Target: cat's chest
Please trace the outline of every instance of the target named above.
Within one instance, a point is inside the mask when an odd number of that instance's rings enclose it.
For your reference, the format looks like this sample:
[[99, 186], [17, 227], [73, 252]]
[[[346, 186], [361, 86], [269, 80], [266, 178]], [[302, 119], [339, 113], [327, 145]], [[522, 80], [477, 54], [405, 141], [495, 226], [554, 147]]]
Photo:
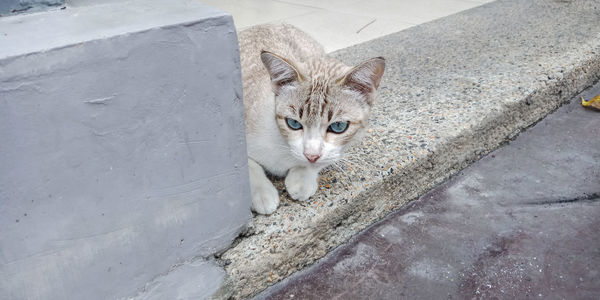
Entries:
[[264, 134], [260, 136], [252, 137], [248, 137], [248, 152], [249, 156], [262, 166], [268, 172], [276, 176], [284, 176], [289, 169], [297, 164], [297, 163], [291, 154], [288, 146], [278, 132], [272, 132], [269, 134]]

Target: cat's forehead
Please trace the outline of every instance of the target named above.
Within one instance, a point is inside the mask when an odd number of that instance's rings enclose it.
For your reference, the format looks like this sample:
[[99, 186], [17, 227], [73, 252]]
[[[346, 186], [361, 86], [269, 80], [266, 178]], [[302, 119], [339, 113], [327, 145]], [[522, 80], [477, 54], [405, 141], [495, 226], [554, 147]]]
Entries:
[[299, 69], [302, 74], [303, 80], [288, 94], [280, 98], [280, 109], [286, 110], [289, 115], [294, 117], [306, 124], [315, 125], [322, 125], [334, 121], [339, 121], [342, 119], [360, 119], [365, 115], [364, 108], [361, 101], [357, 101], [344, 93], [340, 85], [340, 81], [345, 75], [349, 69], [349, 67], [333, 60], [311, 60], [303, 63]]
[[309, 60], [306, 64], [306, 69], [305, 71], [312, 82], [320, 82], [333, 80], [342, 77], [349, 69], [349, 67], [334, 60], [324, 60], [318, 59], [316, 60]]
[[309, 85], [303, 89], [303, 92], [298, 94], [294, 102], [291, 106], [293, 110], [295, 110], [299, 118], [308, 124], [313, 124], [320, 123], [321, 118], [327, 118], [327, 112], [330, 102], [329, 95], [330, 97], [330, 87], [327, 80], [311, 80], [305, 84]]
[[307, 78], [303, 88], [298, 91], [288, 104], [287, 107], [291, 113], [306, 124], [314, 125], [323, 124], [327, 124], [333, 121], [339, 121], [342, 119], [360, 119], [364, 115], [363, 108], [359, 103], [348, 98], [342, 93], [339, 85], [332, 78], [322, 77]]
[[314, 100], [327, 102], [327, 99], [330, 93], [330, 89], [331, 85], [330, 78], [322, 77], [312, 77], [308, 89], [307, 97], [309, 97]]

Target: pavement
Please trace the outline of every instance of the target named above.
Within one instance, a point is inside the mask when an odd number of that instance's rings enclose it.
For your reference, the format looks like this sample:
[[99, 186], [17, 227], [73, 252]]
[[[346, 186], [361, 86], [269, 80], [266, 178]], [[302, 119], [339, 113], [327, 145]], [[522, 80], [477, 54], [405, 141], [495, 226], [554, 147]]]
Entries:
[[201, 2], [231, 13], [234, 19], [236, 27], [240, 30], [255, 25], [266, 23], [285, 23], [293, 25], [306, 32], [318, 41], [324, 48], [328, 52], [344, 48], [443, 17], [493, 1], [494, 0], [436, 0], [402, 1], [374, 0], [367, 1], [357, 0], [330, 0], [326, 1], [316, 0], [199, 0]]
[[[356, 236], [311, 267], [294, 275], [259, 295], [256, 299], [531, 299], [600, 299], [600, 147], [600, 112], [582, 108], [579, 96], [521, 134], [507, 145], [489, 154], [425, 195]], [[600, 82], [581, 94], [586, 100], [600, 93]]]

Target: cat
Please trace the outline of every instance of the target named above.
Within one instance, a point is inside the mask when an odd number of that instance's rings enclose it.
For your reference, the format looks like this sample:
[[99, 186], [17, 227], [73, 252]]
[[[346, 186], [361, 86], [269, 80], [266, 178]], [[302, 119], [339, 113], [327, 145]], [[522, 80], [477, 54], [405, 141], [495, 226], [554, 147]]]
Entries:
[[368, 119], [385, 67], [385, 60], [381, 57], [372, 58], [352, 68], [328, 56], [321, 45], [298, 28], [286, 24], [276, 25], [259, 25], [241, 31], [238, 36], [240, 51], [242, 74], [244, 110], [252, 204], [252, 210], [260, 214], [272, 214], [277, 208], [280, 201], [278, 192], [266, 175], [265, 171], [277, 177], [285, 177], [286, 190], [294, 200], [307, 201], [318, 190], [318, 173], [325, 167], [342, 158], [344, 152], [353, 141], [357, 140], [368, 124]]

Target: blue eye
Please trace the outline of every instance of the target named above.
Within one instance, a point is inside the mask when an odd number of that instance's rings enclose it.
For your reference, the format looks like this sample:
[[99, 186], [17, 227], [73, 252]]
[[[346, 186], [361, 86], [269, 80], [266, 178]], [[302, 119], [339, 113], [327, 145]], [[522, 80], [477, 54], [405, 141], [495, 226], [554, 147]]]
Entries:
[[330, 124], [327, 131], [339, 134], [343, 133], [347, 128], [349, 122], [335, 122], [331, 124]]
[[302, 127], [301, 123], [293, 119], [287, 118], [286, 119], [287, 124], [291, 129], [296, 130], [302, 129]]

